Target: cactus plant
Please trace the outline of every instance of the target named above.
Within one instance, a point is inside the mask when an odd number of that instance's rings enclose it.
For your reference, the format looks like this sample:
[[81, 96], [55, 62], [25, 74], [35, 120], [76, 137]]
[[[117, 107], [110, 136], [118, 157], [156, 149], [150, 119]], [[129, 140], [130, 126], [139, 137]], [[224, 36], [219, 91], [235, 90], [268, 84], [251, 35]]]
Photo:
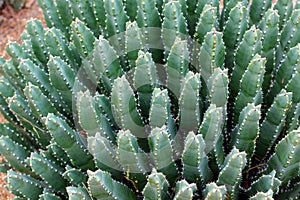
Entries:
[[1, 171], [7, 171], [8, 190], [21, 199], [115, 199], [125, 200], [142, 199], [254, 199], [297, 199], [300, 195], [300, 128], [299, 124], [300, 108], [300, 64], [299, 4], [293, 5], [291, 1], [279, 0], [274, 6], [271, 1], [228, 0], [220, 11], [220, 0], [123, 0], [39, 0], [47, 25], [45, 29], [38, 20], [30, 20], [22, 36], [22, 44], [11, 42], [5, 47], [11, 59], [0, 58], [1, 73], [0, 84], [0, 110], [7, 122], [0, 124], [0, 153], [8, 160], [0, 165]]

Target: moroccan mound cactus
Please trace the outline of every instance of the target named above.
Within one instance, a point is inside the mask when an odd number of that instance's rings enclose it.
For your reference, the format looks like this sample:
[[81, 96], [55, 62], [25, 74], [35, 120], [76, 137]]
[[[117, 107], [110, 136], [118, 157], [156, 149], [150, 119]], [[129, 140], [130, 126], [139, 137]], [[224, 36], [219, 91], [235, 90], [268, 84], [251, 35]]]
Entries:
[[22, 44], [9, 43], [6, 49], [11, 58], [7, 60], [1, 58], [0, 98], [1, 112], [7, 121], [1, 124], [0, 152], [8, 161], [1, 163], [1, 170], [7, 172], [8, 189], [20, 199], [42, 199], [46, 200], [73, 199], [114, 199], [123, 200], [144, 199], [148, 200], [165, 199], [183, 200], [196, 199], [297, 199], [300, 195], [300, 129], [299, 125], [300, 103], [300, 1], [294, 5], [291, 0], [279, 0], [274, 5], [271, 0], [228, 0], [220, 10], [220, 0], [39, 0], [48, 28], [44, 28], [39, 20], [30, 20], [22, 36]]

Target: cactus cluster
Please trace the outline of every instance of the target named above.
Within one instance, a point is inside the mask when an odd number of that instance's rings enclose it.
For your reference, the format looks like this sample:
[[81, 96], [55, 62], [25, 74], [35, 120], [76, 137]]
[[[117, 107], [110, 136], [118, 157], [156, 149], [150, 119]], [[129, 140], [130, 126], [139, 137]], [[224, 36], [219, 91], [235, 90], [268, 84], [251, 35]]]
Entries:
[[30, 20], [22, 36], [22, 45], [11, 41], [6, 49], [11, 58], [7, 60], [0, 58], [1, 73], [0, 92], [1, 112], [7, 122], [0, 124], [0, 153], [7, 159], [0, 166], [1, 171], [7, 172], [8, 189], [19, 199], [57, 200], [62, 199], [114, 199], [123, 200], [144, 199], [148, 200], [231, 199], [297, 199], [300, 195], [300, 5], [289, 0], [279, 0], [274, 5], [271, 0], [226, 0], [222, 9], [218, 0], [38, 0], [44, 13], [47, 29], [37, 20]]

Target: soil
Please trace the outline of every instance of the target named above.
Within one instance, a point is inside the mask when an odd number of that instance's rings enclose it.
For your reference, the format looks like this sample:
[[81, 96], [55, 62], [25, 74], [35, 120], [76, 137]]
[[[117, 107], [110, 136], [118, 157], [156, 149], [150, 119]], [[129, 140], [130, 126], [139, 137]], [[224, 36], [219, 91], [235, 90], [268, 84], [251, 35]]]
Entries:
[[38, 6], [38, 4], [36, 0], [27, 0], [25, 4], [24, 8], [19, 11], [15, 11], [11, 6], [6, 3], [5, 4], [2, 10], [0, 10], [0, 56], [8, 57], [5, 51], [4, 50], [7, 43], [7, 42], [11, 41], [15, 41], [20, 42], [20, 36], [25, 28], [26, 22], [32, 18], [36, 18], [42, 21], [43, 21], [43, 16], [42, 11]]

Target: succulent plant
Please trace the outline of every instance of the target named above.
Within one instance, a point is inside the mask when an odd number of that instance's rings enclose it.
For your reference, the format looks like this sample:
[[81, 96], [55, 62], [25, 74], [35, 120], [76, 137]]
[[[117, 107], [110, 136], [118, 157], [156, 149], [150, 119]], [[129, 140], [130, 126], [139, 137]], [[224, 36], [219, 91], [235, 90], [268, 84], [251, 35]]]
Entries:
[[8, 190], [21, 199], [118, 199], [122, 200], [141, 199], [253, 199], [297, 199], [300, 194], [300, 129], [299, 125], [300, 107], [300, 16], [299, 3], [295, 5], [291, 1], [279, 0], [274, 4], [269, 0], [228, 0], [220, 10], [220, 0], [145, 0], [141, 1], [131, 0], [38, 0], [44, 12], [47, 28], [38, 20], [30, 20], [22, 36], [22, 45], [11, 41], [6, 49], [11, 59], [0, 58], [1, 73], [0, 84], [1, 113], [7, 121], [1, 124], [0, 153], [8, 160], [0, 165], [1, 171], [7, 171]]

